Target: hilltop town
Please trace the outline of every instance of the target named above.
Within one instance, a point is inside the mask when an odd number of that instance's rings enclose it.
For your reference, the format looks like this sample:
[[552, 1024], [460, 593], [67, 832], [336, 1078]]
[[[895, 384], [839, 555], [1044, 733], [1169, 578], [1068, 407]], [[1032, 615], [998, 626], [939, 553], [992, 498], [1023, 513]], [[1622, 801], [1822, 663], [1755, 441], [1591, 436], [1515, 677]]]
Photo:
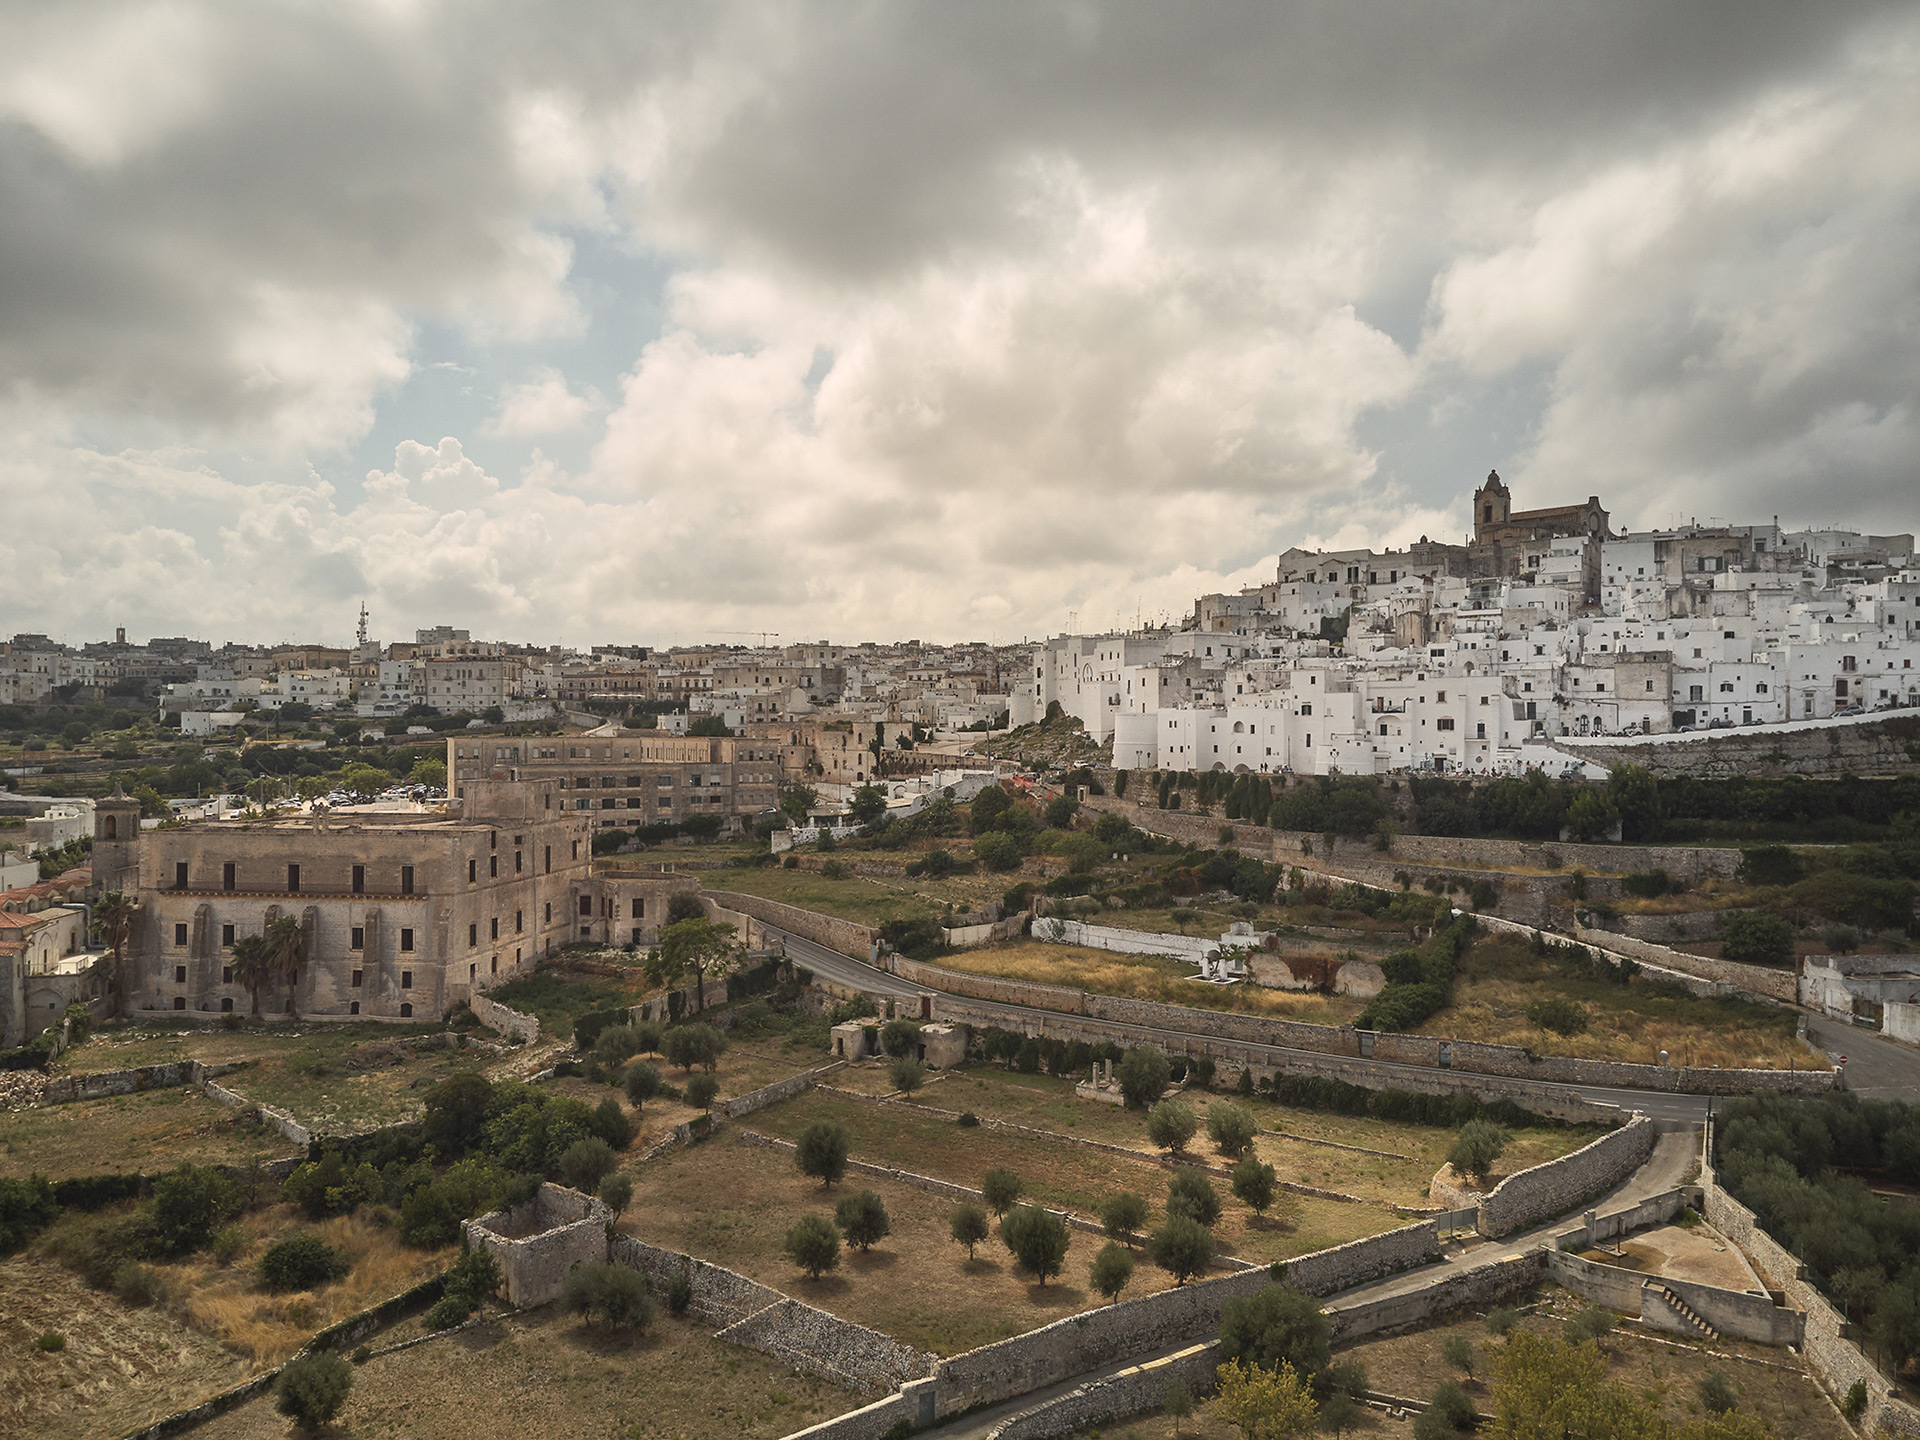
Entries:
[[352, 646], [15, 635], [0, 655], [0, 1184], [0, 1417], [38, 1435], [101, 1436], [447, 1433], [807, 1436], [1225, 1435], [1284, 1412], [1333, 1432], [1433, 1440], [1576, 1397], [1650, 1436], [1920, 1434], [1920, 1282], [1909, 1211], [1919, 1183], [1920, 573], [1912, 538], [1741, 523], [1617, 534], [1600, 499], [1525, 511], [1490, 473], [1462, 543], [1279, 555], [1271, 582], [1198, 599], [1181, 623], [1012, 643], [800, 642], [765, 631], [695, 645], [534, 646], [441, 626], [382, 643], [362, 608]]

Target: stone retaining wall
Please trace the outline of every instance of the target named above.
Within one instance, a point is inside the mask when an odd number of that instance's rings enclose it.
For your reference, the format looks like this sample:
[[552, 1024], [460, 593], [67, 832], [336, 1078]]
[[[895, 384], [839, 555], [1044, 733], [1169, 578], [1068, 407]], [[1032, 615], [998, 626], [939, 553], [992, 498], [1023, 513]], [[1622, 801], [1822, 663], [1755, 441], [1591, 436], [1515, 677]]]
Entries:
[[1169, 1382], [1179, 1379], [1196, 1398], [1213, 1392], [1221, 1359], [1218, 1341], [1210, 1341], [1088, 1383], [1003, 1421], [987, 1433], [987, 1440], [1045, 1440], [1082, 1431], [1161, 1408]]
[[1372, 1334], [1414, 1326], [1450, 1312], [1471, 1307], [1488, 1306], [1523, 1292], [1540, 1281], [1545, 1251], [1536, 1251], [1439, 1277], [1415, 1291], [1326, 1308], [1334, 1342], [1346, 1343]]
[[473, 1012], [485, 1025], [499, 1033], [529, 1044], [536, 1043], [540, 1035], [539, 1023], [535, 1017], [523, 1014], [492, 1000], [476, 989], [469, 995], [469, 1005]]
[[730, 891], [703, 890], [704, 896], [730, 909], [797, 934], [857, 959], [870, 961], [879, 932], [873, 928], [759, 897]]
[[1675, 970], [1790, 1006], [1797, 1003], [1797, 977], [1794, 972], [1705, 957], [1612, 931], [1575, 926], [1575, 936], [1580, 942], [1654, 966]]
[[1797, 1346], [1802, 1342], [1804, 1315], [1775, 1305], [1771, 1298], [1697, 1283], [1650, 1276], [1546, 1248], [1543, 1252], [1548, 1275], [1569, 1291], [1655, 1327], [1695, 1339], [1697, 1332], [1659, 1298], [1656, 1287], [1663, 1286], [1681, 1298], [1699, 1317], [1723, 1335], [1776, 1347]]
[[903, 1345], [883, 1335], [788, 1297], [783, 1298], [719, 1331], [715, 1337], [781, 1359], [803, 1373], [808, 1373], [859, 1393], [894, 1390], [907, 1382], [926, 1377], [934, 1369], [935, 1357]]
[[692, 1285], [692, 1302], [688, 1313], [698, 1320], [724, 1328], [787, 1297], [780, 1292], [717, 1265], [616, 1233], [608, 1243], [608, 1259], [643, 1272], [657, 1295], [678, 1275], [686, 1272]]
[[1596, 1194], [1618, 1185], [1651, 1156], [1656, 1137], [1654, 1122], [1637, 1114], [1630, 1123], [1570, 1154], [1509, 1176], [1480, 1201], [1479, 1232], [1490, 1237], [1502, 1236], [1565, 1211]]
[[1782, 1292], [1787, 1304], [1805, 1315], [1803, 1354], [1832, 1396], [1840, 1402], [1854, 1383], [1864, 1383], [1869, 1400], [1860, 1428], [1865, 1432], [1920, 1437], [1920, 1410], [1903, 1400], [1853, 1342], [1845, 1338], [1846, 1322], [1820, 1292], [1805, 1278], [1801, 1263], [1761, 1229], [1752, 1213], [1719, 1185], [1715, 1171], [1710, 1166], [1701, 1173], [1706, 1220], [1743, 1251], [1769, 1288]]
[[1207, 937], [1139, 931], [1055, 917], [1036, 919], [1032, 925], [1033, 938], [1126, 954], [1165, 955], [1197, 963], [1220, 949], [1221, 941]]
[[913, 1424], [914, 1408], [905, 1396], [897, 1392], [869, 1405], [790, 1434], [784, 1440], [883, 1440], [894, 1433], [902, 1422]]
[[846, 1062], [840, 1061], [768, 1085], [726, 1101], [719, 1106], [720, 1113], [730, 1118], [736, 1118], [747, 1115], [805, 1092], [826, 1076], [844, 1068]]

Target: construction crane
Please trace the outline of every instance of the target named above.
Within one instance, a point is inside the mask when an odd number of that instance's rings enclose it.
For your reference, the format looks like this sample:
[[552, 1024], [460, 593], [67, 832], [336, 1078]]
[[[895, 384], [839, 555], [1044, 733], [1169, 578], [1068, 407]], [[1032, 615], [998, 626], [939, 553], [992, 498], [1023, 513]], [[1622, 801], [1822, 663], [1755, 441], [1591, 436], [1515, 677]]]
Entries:
[[771, 640], [779, 638], [779, 632], [751, 631], [720, 631], [715, 633], [726, 635], [755, 636], [759, 638], [760, 643], [764, 648]]

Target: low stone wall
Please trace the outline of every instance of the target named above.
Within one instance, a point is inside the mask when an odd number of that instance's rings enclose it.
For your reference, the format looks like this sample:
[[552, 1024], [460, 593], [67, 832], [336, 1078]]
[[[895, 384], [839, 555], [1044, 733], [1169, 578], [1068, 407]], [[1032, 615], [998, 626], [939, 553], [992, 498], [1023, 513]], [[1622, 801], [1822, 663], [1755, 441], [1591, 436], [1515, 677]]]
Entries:
[[1427, 1220], [1301, 1256], [1284, 1263], [1284, 1282], [1313, 1296], [1326, 1296], [1425, 1264], [1439, 1255], [1440, 1246], [1436, 1221]]
[[1219, 950], [1221, 942], [1206, 937], [1138, 931], [1116, 927], [1095, 925], [1058, 917], [1037, 917], [1032, 921], [1031, 932], [1036, 939], [1128, 954], [1166, 955], [1196, 963]]
[[869, 1405], [788, 1435], [784, 1440], [886, 1440], [903, 1422], [912, 1426], [915, 1410], [904, 1395], [896, 1393]]
[[951, 927], [942, 926], [942, 941], [951, 948], [969, 948], [1019, 936], [1024, 933], [1029, 919], [1024, 912], [1010, 917]]
[[528, 1044], [536, 1043], [540, 1035], [539, 1023], [535, 1017], [523, 1014], [492, 1000], [476, 989], [469, 995], [469, 1005], [473, 1012], [485, 1025], [499, 1033]]
[[987, 1440], [1047, 1440], [1057, 1436], [1068, 1435], [1161, 1408], [1169, 1384], [1177, 1378], [1197, 1397], [1212, 1393], [1221, 1359], [1218, 1341], [1210, 1341], [1083, 1385], [1001, 1422], [987, 1433]]
[[719, 1331], [715, 1337], [780, 1359], [800, 1370], [857, 1392], [888, 1391], [932, 1373], [936, 1357], [904, 1346], [882, 1334], [844, 1320], [787, 1296]]
[[1602, 1213], [1594, 1213], [1591, 1223], [1585, 1222], [1558, 1233], [1553, 1237], [1561, 1249], [1589, 1248], [1600, 1242], [1668, 1223], [1685, 1207], [1701, 1205], [1701, 1192], [1698, 1186], [1684, 1186], [1640, 1201], [1633, 1205]]
[[843, 1068], [846, 1062], [841, 1061], [781, 1080], [726, 1101], [719, 1108], [720, 1112], [731, 1119], [747, 1115], [805, 1092], [827, 1076]]
[[251, 1067], [255, 1062], [250, 1060], [209, 1066], [195, 1060], [54, 1078], [47, 1081], [41, 1096], [42, 1103], [53, 1104], [123, 1095], [153, 1089], [205, 1084], [208, 1079]]
[[1675, 970], [1787, 1005], [1797, 1004], [1798, 979], [1794, 972], [1705, 957], [1615, 932], [1575, 926], [1575, 936], [1580, 942], [1654, 966]]
[[1920, 1410], [1903, 1400], [1853, 1342], [1845, 1338], [1847, 1324], [1821, 1293], [1804, 1278], [1801, 1263], [1761, 1229], [1752, 1212], [1723, 1189], [1710, 1166], [1702, 1172], [1702, 1188], [1707, 1222], [1741, 1249], [1770, 1288], [1782, 1293], [1787, 1304], [1805, 1315], [1802, 1353], [1833, 1398], [1841, 1401], [1855, 1382], [1864, 1384], [1869, 1401], [1859, 1428], [1864, 1432], [1920, 1437]]
[[719, 1327], [727, 1327], [788, 1297], [780, 1292], [720, 1266], [616, 1233], [608, 1243], [607, 1258], [645, 1273], [655, 1293], [660, 1293], [678, 1274], [687, 1273], [692, 1287], [691, 1316]]
[[1423, 1324], [1441, 1315], [1470, 1307], [1488, 1306], [1510, 1298], [1538, 1284], [1543, 1272], [1544, 1251], [1534, 1251], [1435, 1278], [1431, 1283], [1409, 1292], [1344, 1305], [1336, 1304], [1326, 1308], [1334, 1342], [1344, 1344], [1372, 1334]]
[[1478, 1230], [1487, 1237], [1499, 1237], [1565, 1211], [1600, 1192], [1619, 1184], [1650, 1157], [1657, 1137], [1654, 1122], [1637, 1114], [1630, 1123], [1570, 1154], [1509, 1176], [1481, 1200]]
[[740, 913], [799, 935], [842, 953], [864, 961], [871, 958], [879, 933], [873, 928], [755, 896], [723, 890], [703, 890], [703, 896]]
[[578, 1263], [606, 1260], [611, 1211], [596, 1199], [557, 1185], [543, 1184], [529, 1204], [511, 1210], [497, 1211], [463, 1223], [463, 1235], [469, 1245], [491, 1251], [499, 1263], [509, 1302], [519, 1309], [542, 1304], [558, 1297], [568, 1272]]

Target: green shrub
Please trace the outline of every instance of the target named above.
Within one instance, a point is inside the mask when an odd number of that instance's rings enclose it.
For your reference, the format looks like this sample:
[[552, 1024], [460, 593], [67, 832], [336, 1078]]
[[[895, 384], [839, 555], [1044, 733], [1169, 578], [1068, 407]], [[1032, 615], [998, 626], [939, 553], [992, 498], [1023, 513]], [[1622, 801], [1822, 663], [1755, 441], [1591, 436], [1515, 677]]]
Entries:
[[602, 1178], [615, 1168], [616, 1161], [612, 1148], [603, 1140], [596, 1136], [575, 1141], [561, 1156], [558, 1169], [563, 1182], [572, 1188], [590, 1195], [596, 1191]]
[[1046, 1280], [1060, 1272], [1071, 1242], [1070, 1232], [1060, 1217], [1035, 1204], [1021, 1204], [1013, 1207], [1001, 1218], [1001, 1238], [1021, 1271], [1032, 1276], [1044, 1287]]
[[667, 1283], [664, 1297], [670, 1312], [677, 1316], [684, 1315], [691, 1307], [693, 1296], [693, 1284], [690, 1270], [684, 1266], [670, 1277]]
[[1153, 1144], [1175, 1154], [1180, 1153], [1196, 1132], [1198, 1123], [1192, 1109], [1179, 1100], [1167, 1099], [1153, 1105], [1146, 1118], [1147, 1135]]
[[890, 1219], [880, 1195], [870, 1190], [863, 1190], [840, 1200], [835, 1211], [835, 1223], [845, 1236], [847, 1243], [866, 1251], [874, 1242], [891, 1234]]
[[650, 1326], [655, 1311], [646, 1276], [627, 1266], [606, 1262], [587, 1262], [575, 1266], [568, 1274], [563, 1285], [561, 1300], [563, 1309], [570, 1313], [583, 1315], [589, 1323], [602, 1322], [613, 1328], [628, 1327], [643, 1331]]
[[66, 1343], [66, 1337], [60, 1332], [48, 1330], [37, 1336], [33, 1343], [35, 1348], [44, 1352], [54, 1353], [64, 1350]]
[[1134, 1258], [1129, 1248], [1111, 1240], [1096, 1256], [1090, 1271], [1090, 1282], [1095, 1290], [1113, 1303], [1130, 1282], [1135, 1268]]
[[295, 1359], [284, 1368], [276, 1385], [276, 1410], [311, 1432], [326, 1426], [338, 1415], [350, 1394], [353, 1382], [353, 1368], [335, 1352], [323, 1351], [316, 1354]]
[[1474, 1119], [1462, 1127], [1448, 1155], [1448, 1162], [1457, 1173], [1483, 1179], [1490, 1173], [1507, 1145], [1509, 1136], [1502, 1127], [1482, 1119]]
[[1484, 1321], [1489, 1333], [1504, 1337], [1511, 1333], [1519, 1324], [1521, 1317], [1520, 1312], [1514, 1308], [1502, 1306], [1491, 1310]]
[[1148, 1213], [1148, 1204], [1142, 1196], [1128, 1192], [1111, 1195], [1102, 1205], [1099, 1212], [1104, 1232], [1111, 1239], [1128, 1239], [1144, 1226]]
[[[1215, 1103], [1209, 1107], [1207, 1123], [1209, 1135], [1221, 1155], [1236, 1159], [1248, 1152], [1258, 1131], [1258, 1124], [1251, 1110], [1242, 1105], [1225, 1103]], [[1251, 1090], [1251, 1080], [1248, 1072], [1243, 1071], [1243, 1076], [1247, 1076]]]
[[1713, 1415], [1724, 1415], [1736, 1410], [1737, 1400], [1731, 1385], [1724, 1374], [1718, 1370], [1712, 1370], [1699, 1382], [1698, 1393], [1703, 1408]]
[[429, 1330], [436, 1331], [446, 1330], [465, 1321], [472, 1312], [472, 1308], [461, 1298], [447, 1294], [434, 1304], [426, 1314], [424, 1323]]
[[1219, 1220], [1222, 1210], [1220, 1199], [1212, 1184], [1203, 1173], [1192, 1170], [1181, 1170], [1170, 1183], [1166, 1203], [1166, 1211], [1169, 1216], [1184, 1216], [1210, 1229]]
[[1313, 1377], [1327, 1366], [1330, 1354], [1330, 1327], [1316, 1300], [1286, 1284], [1273, 1284], [1254, 1295], [1229, 1300], [1222, 1314], [1220, 1338], [1222, 1358], [1276, 1370], [1284, 1361], [1305, 1377]]
[[802, 1132], [796, 1144], [795, 1158], [797, 1168], [805, 1175], [823, 1180], [823, 1188], [829, 1188], [846, 1173], [850, 1140], [844, 1128], [830, 1122], [821, 1121], [810, 1125]]
[[1561, 997], [1554, 997], [1530, 1002], [1525, 1009], [1525, 1015], [1529, 1022], [1539, 1028], [1564, 1036], [1576, 1035], [1587, 1031], [1589, 1020], [1584, 1008], [1575, 1002]]
[[1003, 1216], [1018, 1201], [1023, 1189], [1023, 1184], [1017, 1173], [1007, 1168], [999, 1167], [988, 1171], [983, 1179], [982, 1190], [984, 1201], [995, 1214]]
[[1155, 1264], [1174, 1276], [1177, 1285], [1204, 1273], [1211, 1264], [1215, 1253], [1215, 1242], [1210, 1230], [1185, 1216], [1170, 1214], [1148, 1239], [1147, 1250]]
[[1749, 912], [1740, 912], [1728, 916], [1723, 928], [1721, 950], [1724, 958], [1738, 962], [1760, 965], [1783, 965], [1792, 958], [1794, 951], [1794, 929], [1788, 921], [1778, 916]]
[[950, 1217], [950, 1235], [955, 1242], [967, 1246], [970, 1260], [975, 1259], [975, 1247], [990, 1235], [990, 1223], [985, 1208], [979, 1204], [971, 1201], [963, 1201], [956, 1205]]
[[816, 1280], [826, 1271], [837, 1267], [839, 1260], [840, 1238], [836, 1228], [822, 1216], [809, 1214], [804, 1216], [788, 1230], [783, 1245], [783, 1253]]
[[242, 1196], [219, 1169], [183, 1164], [160, 1179], [154, 1187], [150, 1211], [156, 1249], [163, 1255], [182, 1255], [204, 1246], [224, 1223], [240, 1212]]
[[297, 1234], [275, 1242], [263, 1254], [258, 1267], [262, 1285], [269, 1291], [278, 1292], [316, 1288], [344, 1277], [350, 1268], [350, 1262], [345, 1254], [329, 1246], [314, 1234]]
[[54, 1188], [46, 1177], [36, 1174], [25, 1178], [11, 1177], [0, 1178], [0, 1256], [18, 1249], [41, 1230], [52, 1224], [59, 1214]]

